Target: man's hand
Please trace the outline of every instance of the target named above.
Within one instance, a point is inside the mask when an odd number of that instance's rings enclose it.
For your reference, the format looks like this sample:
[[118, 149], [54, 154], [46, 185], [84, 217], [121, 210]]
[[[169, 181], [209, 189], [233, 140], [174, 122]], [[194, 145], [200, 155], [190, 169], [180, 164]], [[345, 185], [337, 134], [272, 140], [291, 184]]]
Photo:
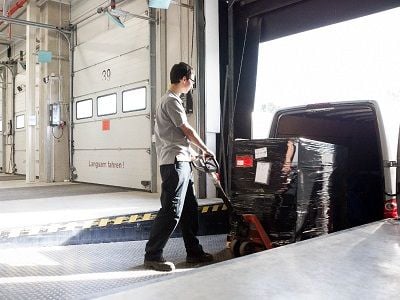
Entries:
[[205, 159], [214, 157], [215, 159], [215, 155], [210, 149], [206, 149], [205, 152], [203, 149], [202, 154], [204, 158]]

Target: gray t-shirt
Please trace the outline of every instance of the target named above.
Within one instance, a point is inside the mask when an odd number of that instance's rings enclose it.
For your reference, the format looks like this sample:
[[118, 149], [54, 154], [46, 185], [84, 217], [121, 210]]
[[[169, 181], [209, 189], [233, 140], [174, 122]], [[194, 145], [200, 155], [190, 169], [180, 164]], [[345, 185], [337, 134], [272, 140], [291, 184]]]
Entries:
[[158, 159], [160, 165], [173, 164], [176, 158], [179, 161], [190, 161], [190, 147], [189, 142], [183, 132], [183, 131], [178, 127], [187, 122], [187, 118], [181, 98], [170, 91], [168, 91], [162, 98], [156, 110], [155, 121], [155, 127], [154, 131], [155, 135], [155, 143]]

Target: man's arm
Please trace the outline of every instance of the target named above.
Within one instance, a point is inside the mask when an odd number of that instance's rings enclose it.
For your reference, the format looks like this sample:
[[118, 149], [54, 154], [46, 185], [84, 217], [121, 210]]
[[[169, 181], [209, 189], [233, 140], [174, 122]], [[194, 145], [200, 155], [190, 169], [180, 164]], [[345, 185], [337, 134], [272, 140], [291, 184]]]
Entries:
[[188, 122], [185, 122], [179, 127], [183, 132], [189, 141], [202, 150], [203, 154], [208, 155], [206, 156], [211, 156], [215, 157], [214, 153], [207, 147], [198, 134]]

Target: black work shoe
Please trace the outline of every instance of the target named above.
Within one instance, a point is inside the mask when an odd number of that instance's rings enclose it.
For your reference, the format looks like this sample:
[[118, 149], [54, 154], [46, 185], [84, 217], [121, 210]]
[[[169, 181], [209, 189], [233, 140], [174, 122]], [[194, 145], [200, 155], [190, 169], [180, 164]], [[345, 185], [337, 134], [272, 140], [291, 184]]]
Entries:
[[188, 255], [186, 258], [186, 262], [189, 263], [201, 263], [212, 262], [214, 259], [212, 255], [208, 253], [204, 252], [201, 253], [196, 255]]
[[168, 262], [163, 258], [162, 258], [158, 260], [149, 260], [145, 259], [144, 262], [144, 264], [145, 268], [152, 269], [159, 271], [169, 272], [175, 270], [175, 266], [172, 262]]

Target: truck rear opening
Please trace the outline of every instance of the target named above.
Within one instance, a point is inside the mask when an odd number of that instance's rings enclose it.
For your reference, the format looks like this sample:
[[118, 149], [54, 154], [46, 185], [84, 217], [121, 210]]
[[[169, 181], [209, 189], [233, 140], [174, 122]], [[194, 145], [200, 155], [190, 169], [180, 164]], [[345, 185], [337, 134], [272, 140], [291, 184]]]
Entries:
[[384, 212], [385, 203], [384, 178], [384, 171], [382, 163], [382, 156], [377, 114], [373, 106], [365, 102], [357, 104], [331, 104], [311, 105], [279, 111], [275, 116], [271, 129], [270, 137], [302, 137], [345, 146], [348, 151], [348, 164], [345, 188], [348, 224], [351, 227], [379, 220], [387, 216]]

